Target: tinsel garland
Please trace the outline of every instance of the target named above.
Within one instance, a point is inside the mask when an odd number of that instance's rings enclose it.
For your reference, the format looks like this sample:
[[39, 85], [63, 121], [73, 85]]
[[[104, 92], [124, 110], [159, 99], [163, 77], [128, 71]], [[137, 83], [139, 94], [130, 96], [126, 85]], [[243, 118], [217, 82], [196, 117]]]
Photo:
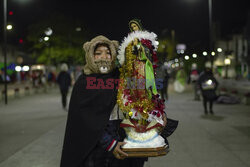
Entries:
[[[119, 84], [117, 103], [118, 103], [126, 118], [131, 118], [133, 114], [132, 109], [134, 109], [138, 112], [139, 112], [142, 118], [138, 120], [138, 123], [143, 125], [147, 124], [148, 114], [149, 112], [153, 110], [154, 106], [154, 104], [145, 91], [145, 95], [143, 99], [137, 99], [129, 98], [134, 95], [134, 93], [133, 89], [126, 89], [127, 87], [127, 78], [132, 78], [134, 73], [134, 69], [133, 65], [137, 58], [133, 53], [132, 48], [133, 50], [133, 46], [131, 42], [127, 47], [125, 52], [126, 62], [120, 69], [121, 74], [120, 75], [120, 86]], [[124, 98], [126, 97], [128, 98], [126, 103], [124, 103]]]

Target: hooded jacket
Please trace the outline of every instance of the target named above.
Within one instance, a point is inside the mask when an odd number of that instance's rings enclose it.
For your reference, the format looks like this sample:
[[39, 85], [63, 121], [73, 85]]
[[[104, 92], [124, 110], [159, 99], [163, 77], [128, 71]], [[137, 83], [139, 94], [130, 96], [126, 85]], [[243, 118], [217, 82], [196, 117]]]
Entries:
[[93, 59], [93, 55], [95, 46], [99, 43], [106, 43], [110, 48], [112, 56], [112, 60], [115, 60], [116, 56], [116, 49], [118, 45], [118, 42], [109, 40], [105, 37], [99, 36], [88, 42], [84, 44], [84, 49], [86, 53], [86, 61], [87, 63], [84, 68], [84, 74], [80, 76], [74, 86], [71, 97], [70, 102], [67, 122], [65, 135], [62, 153], [61, 163], [60, 167], [76, 167], [80, 166], [97, 144], [100, 139], [109, 120], [110, 114], [116, 103], [116, 88], [115, 86], [107, 88], [101, 87], [94, 88], [90, 88], [89, 77], [96, 80], [90, 83], [98, 85], [98, 81], [103, 81], [105, 84], [108, 79], [116, 79], [120, 76], [118, 70], [114, 70], [107, 74], [100, 74], [95, 67]]

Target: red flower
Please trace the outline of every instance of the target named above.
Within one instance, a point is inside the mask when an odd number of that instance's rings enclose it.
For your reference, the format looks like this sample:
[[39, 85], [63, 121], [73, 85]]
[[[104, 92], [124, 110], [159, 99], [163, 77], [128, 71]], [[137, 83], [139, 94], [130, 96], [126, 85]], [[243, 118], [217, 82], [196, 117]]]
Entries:
[[158, 111], [157, 116], [158, 117], [162, 116], [161, 115]]
[[126, 101], [125, 106], [128, 106], [128, 102], [127, 103]]
[[151, 50], [153, 50], [152, 46], [152, 42], [149, 40], [145, 39], [141, 39], [141, 43], [146, 46]]

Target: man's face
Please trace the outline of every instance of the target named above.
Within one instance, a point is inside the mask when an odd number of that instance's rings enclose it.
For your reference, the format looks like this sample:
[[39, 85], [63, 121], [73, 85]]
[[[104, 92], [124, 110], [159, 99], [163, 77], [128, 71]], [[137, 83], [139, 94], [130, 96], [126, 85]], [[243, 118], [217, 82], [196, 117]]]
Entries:
[[99, 48], [98, 46], [94, 52], [94, 61], [97, 66], [99, 71], [101, 72], [99, 73], [109, 73], [111, 69], [111, 66], [112, 56], [109, 48], [105, 46], [99, 46]]
[[97, 47], [94, 53], [94, 59], [97, 60], [109, 60], [110, 62], [111, 58], [111, 54], [109, 48], [108, 48], [105, 46], [101, 46]]
[[136, 25], [138, 24], [132, 23], [131, 25], [131, 29], [134, 31], [138, 31], [139, 29], [140, 28]]

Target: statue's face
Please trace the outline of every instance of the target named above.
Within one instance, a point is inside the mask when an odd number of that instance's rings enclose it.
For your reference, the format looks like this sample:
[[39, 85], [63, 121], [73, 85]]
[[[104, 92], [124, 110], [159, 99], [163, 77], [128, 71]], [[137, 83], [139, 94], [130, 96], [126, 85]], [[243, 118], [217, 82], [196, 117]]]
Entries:
[[138, 25], [134, 23], [131, 23], [131, 29], [134, 31], [138, 31], [139, 29]]
[[111, 69], [111, 62], [112, 58], [110, 49], [108, 47], [104, 46], [99, 46], [99, 48], [98, 46], [94, 52], [94, 61], [98, 68], [100, 72], [101, 73], [106, 74], [104, 73], [109, 73]]

